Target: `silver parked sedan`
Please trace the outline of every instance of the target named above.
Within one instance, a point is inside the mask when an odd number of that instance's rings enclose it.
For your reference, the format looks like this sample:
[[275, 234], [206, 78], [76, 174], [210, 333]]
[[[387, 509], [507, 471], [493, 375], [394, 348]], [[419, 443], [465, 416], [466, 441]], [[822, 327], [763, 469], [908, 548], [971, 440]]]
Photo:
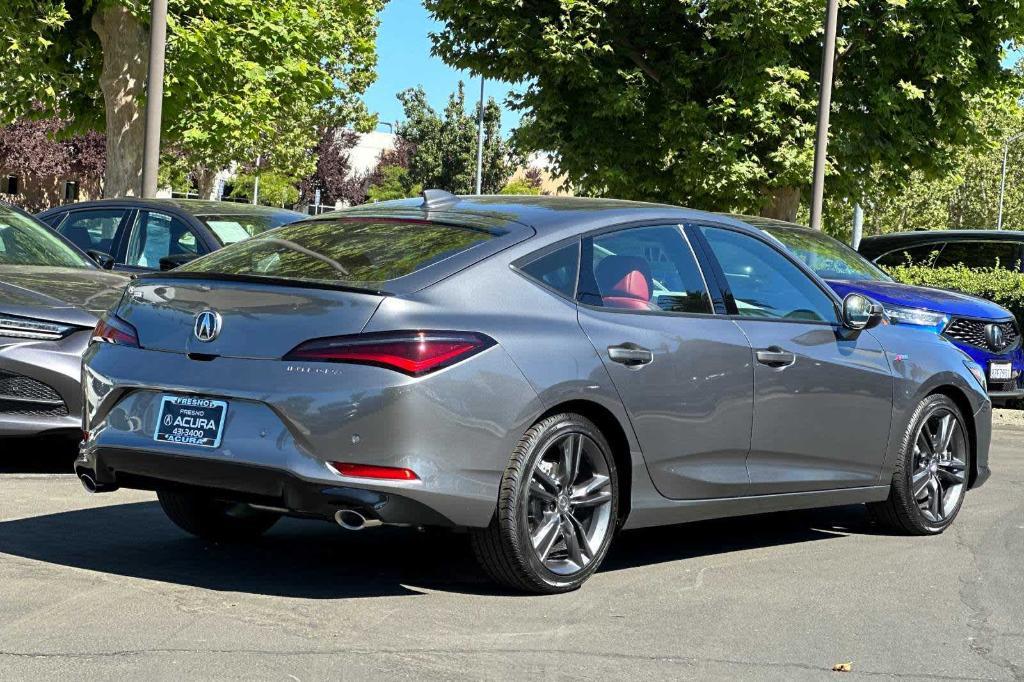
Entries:
[[97, 492], [124, 487], [156, 490], [167, 516], [190, 534], [217, 539], [249, 538], [266, 530], [283, 514], [332, 519], [348, 530], [383, 524], [468, 527], [479, 562], [494, 579], [519, 589], [553, 593], [577, 587], [599, 567], [617, 530], [787, 509], [867, 502], [881, 523], [901, 533], [935, 534], [952, 524], [968, 489], [987, 479], [991, 415], [983, 370], [940, 336], [885, 322], [876, 303], [855, 294], [840, 301], [823, 282], [764, 233], [742, 220], [666, 206], [605, 200], [453, 196], [429, 191], [423, 198], [346, 210], [273, 230], [167, 273], [139, 277], [107, 318], [85, 356], [86, 439], [75, 468], [87, 489]]
[[89, 258], [37, 220], [11, 207], [0, 204], [0, 436], [32, 436], [44, 433], [79, 433], [81, 428], [81, 359], [99, 317], [118, 300], [128, 280], [127, 276], [103, 271]]

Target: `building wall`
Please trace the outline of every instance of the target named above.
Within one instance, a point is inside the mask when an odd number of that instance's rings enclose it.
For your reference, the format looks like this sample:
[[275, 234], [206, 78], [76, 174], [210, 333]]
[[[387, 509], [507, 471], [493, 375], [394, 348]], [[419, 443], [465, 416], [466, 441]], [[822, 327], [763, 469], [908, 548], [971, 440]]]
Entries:
[[396, 134], [377, 131], [368, 133], [361, 134], [359, 140], [350, 152], [350, 163], [353, 175], [364, 175], [376, 169], [381, 152], [395, 148]]
[[[63, 178], [52, 176], [42, 176], [4, 168], [0, 168], [0, 200], [13, 204], [31, 212], [38, 212], [57, 205], [100, 198], [102, 194], [100, 178]], [[65, 183], [70, 181], [78, 184], [78, 198], [65, 199]], [[10, 186], [8, 178], [12, 176], [17, 178], [17, 192], [9, 193]]]

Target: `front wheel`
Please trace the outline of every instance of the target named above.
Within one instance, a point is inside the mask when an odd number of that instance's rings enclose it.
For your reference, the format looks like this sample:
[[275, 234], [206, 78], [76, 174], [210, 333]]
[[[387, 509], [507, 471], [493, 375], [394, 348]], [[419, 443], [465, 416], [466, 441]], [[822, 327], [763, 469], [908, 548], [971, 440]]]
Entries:
[[616, 525], [618, 510], [618, 480], [614, 459], [606, 439], [592, 422], [579, 414], [565, 413], [544, 419], [527, 431], [514, 450], [501, 482], [496, 516], [488, 528], [474, 532], [472, 545], [479, 563], [494, 580], [512, 588], [537, 593], [557, 593], [576, 589], [596, 571], [607, 553]]
[[961, 412], [954, 402], [945, 395], [936, 394], [926, 397], [916, 408], [903, 438], [900, 458], [895, 467], [889, 498], [885, 501], [868, 505], [874, 517], [882, 524], [896, 531], [916, 535], [940, 534], [951, 524], [961, 508], [966, 490], [970, 468], [970, 441]]

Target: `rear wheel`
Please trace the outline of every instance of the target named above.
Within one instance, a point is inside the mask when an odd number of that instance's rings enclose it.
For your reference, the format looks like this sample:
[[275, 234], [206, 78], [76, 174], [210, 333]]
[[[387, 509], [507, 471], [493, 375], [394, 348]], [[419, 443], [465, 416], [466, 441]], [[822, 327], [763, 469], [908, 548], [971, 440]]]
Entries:
[[223, 542], [242, 541], [260, 536], [276, 523], [281, 515], [270, 512], [255, 509], [245, 504], [220, 501], [198, 493], [163, 490], [157, 493], [161, 507], [170, 520], [186, 532], [204, 539]]
[[517, 445], [502, 479], [496, 515], [489, 527], [473, 533], [474, 551], [482, 567], [496, 581], [516, 589], [540, 593], [556, 593], [576, 589], [597, 570], [608, 551], [616, 525], [618, 509], [618, 480], [613, 456], [606, 440], [594, 424], [581, 415], [566, 413], [550, 417], [534, 425]]
[[961, 412], [954, 402], [946, 396], [937, 394], [926, 397], [916, 409], [903, 439], [901, 456], [895, 467], [889, 498], [883, 502], [868, 505], [874, 517], [882, 524], [896, 531], [918, 535], [939, 534], [951, 524], [961, 508], [966, 490], [970, 465], [969, 438]]

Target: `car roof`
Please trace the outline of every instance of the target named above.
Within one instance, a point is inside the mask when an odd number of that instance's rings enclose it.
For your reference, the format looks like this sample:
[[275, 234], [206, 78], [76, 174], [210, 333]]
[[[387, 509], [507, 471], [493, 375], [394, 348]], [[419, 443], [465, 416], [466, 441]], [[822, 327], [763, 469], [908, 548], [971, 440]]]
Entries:
[[890, 242], [915, 241], [925, 242], [943, 240], [941, 241], [950, 241], [975, 239], [997, 240], [1024, 241], [1024, 231], [1012, 230], [980, 229], [958, 229], [956, 230], [921, 230], [890, 233], [865, 237], [862, 241], [875, 243]]
[[230, 201], [214, 201], [210, 200], [124, 197], [79, 202], [52, 208], [41, 213], [41, 215], [64, 211], [88, 208], [102, 208], [106, 206], [128, 206], [136, 208], [167, 209], [176, 209], [192, 215], [266, 215], [293, 214], [298, 217], [306, 217], [306, 214], [288, 209]]
[[323, 214], [312, 220], [346, 217], [386, 217], [451, 221], [470, 225], [482, 222], [492, 227], [515, 231], [517, 226], [526, 226], [545, 241], [555, 241], [584, 232], [624, 223], [663, 220], [675, 222], [697, 221], [723, 223], [750, 231], [757, 231], [741, 218], [662, 204], [599, 198], [507, 195], [450, 196], [450, 200], [433, 207], [426, 206], [423, 199], [416, 198], [368, 204]]

